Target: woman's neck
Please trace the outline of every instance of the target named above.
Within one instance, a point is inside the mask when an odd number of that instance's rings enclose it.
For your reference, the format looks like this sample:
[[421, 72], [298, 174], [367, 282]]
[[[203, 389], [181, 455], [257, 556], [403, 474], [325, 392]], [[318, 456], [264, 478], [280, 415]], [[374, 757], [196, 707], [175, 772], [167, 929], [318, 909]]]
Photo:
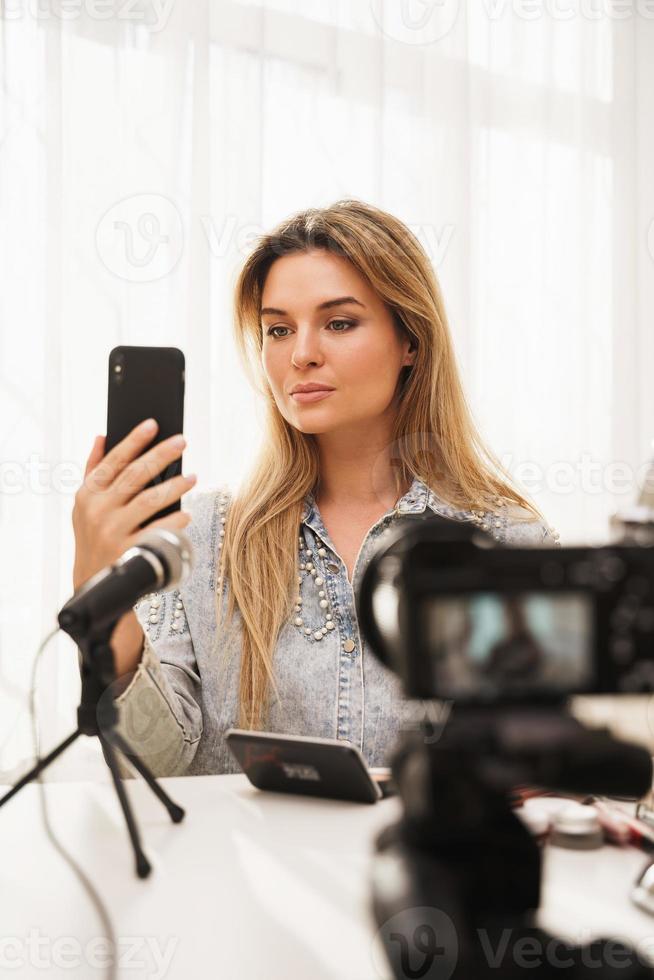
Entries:
[[317, 436], [320, 461], [320, 476], [316, 492], [316, 502], [332, 509], [340, 507], [364, 512], [374, 510], [379, 507], [392, 507], [411, 485], [397, 487], [397, 469], [391, 456], [392, 438], [392, 420], [381, 419], [378, 427], [360, 426], [347, 432], [323, 433]]

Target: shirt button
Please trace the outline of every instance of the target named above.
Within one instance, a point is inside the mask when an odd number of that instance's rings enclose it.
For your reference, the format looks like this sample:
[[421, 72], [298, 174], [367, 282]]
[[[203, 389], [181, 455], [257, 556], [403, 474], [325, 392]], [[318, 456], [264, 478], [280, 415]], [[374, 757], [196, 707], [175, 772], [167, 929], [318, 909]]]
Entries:
[[339, 566], [333, 562], [328, 562], [326, 565], [327, 570], [332, 573], [337, 573], [339, 570]]
[[350, 637], [344, 641], [343, 645], [343, 649], [348, 653], [353, 651], [355, 647], [355, 643]]

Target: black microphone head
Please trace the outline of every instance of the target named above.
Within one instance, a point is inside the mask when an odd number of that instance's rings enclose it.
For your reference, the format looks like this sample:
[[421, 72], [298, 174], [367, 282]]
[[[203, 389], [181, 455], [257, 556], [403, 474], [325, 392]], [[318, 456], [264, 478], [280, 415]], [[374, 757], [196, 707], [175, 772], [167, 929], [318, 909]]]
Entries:
[[182, 582], [190, 572], [194, 563], [193, 549], [189, 538], [182, 530], [163, 528], [146, 529], [136, 542], [134, 547], [146, 550], [154, 554], [159, 560], [163, 566], [165, 579], [160, 588], [165, 589], [173, 588]]

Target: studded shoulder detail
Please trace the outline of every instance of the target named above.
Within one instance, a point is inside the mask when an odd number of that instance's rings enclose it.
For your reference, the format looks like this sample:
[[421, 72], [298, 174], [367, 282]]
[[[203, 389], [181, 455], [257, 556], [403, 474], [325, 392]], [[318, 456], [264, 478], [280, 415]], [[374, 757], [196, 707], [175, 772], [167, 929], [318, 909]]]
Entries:
[[462, 520], [471, 522], [493, 536], [498, 542], [517, 545], [527, 544], [532, 545], [549, 545], [560, 546], [559, 533], [554, 528], [543, 522], [536, 520], [519, 520], [520, 516], [525, 517], [529, 513], [523, 508], [511, 508], [499, 496], [494, 499], [495, 509], [486, 511], [477, 509], [459, 510], [439, 499], [431, 490], [427, 501], [431, 509], [438, 513], [456, 520]]
[[[151, 640], [155, 641], [162, 636], [173, 636], [182, 635], [189, 632], [189, 628], [184, 603], [180, 588], [164, 590], [147, 593], [135, 606], [135, 610], [143, 603], [149, 603], [148, 613], [143, 626]], [[210, 535], [210, 587], [213, 591], [215, 581], [215, 569], [219, 567], [227, 511], [230, 494], [226, 487], [221, 487], [215, 498], [211, 520]], [[209, 494], [194, 494], [187, 499], [188, 510], [191, 514], [197, 508], [202, 510], [204, 501], [208, 499]], [[195, 546], [200, 544], [194, 540], [196, 531], [192, 522], [185, 531]], [[203, 529], [198, 528], [197, 533], [203, 533]]]
[[219, 569], [218, 591], [222, 594], [225, 588], [222, 563], [222, 549], [229, 506], [232, 498], [230, 491], [223, 485], [218, 495], [211, 525], [211, 558], [212, 566], [210, 578], [210, 588], [213, 593], [215, 586], [215, 570]]

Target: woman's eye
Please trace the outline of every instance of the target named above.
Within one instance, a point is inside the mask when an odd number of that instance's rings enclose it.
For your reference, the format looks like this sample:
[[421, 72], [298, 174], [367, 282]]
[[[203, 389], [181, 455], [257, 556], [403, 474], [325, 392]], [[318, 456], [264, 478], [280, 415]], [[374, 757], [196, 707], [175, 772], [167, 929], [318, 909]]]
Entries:
[[[336, 324], [346, 329], [337, 329], [333, 332], [346, 332], [346, 330], [355, 326], [355, 322], [340, 319], [336, 319], [329, 322], [328, 326], [332, 327]], [[287, 330], [289, 328], [277, 325], [269, 328], [266, 332], [267, 336], [280, 337], [286, 336], [275, 333], [278, 330]]]

